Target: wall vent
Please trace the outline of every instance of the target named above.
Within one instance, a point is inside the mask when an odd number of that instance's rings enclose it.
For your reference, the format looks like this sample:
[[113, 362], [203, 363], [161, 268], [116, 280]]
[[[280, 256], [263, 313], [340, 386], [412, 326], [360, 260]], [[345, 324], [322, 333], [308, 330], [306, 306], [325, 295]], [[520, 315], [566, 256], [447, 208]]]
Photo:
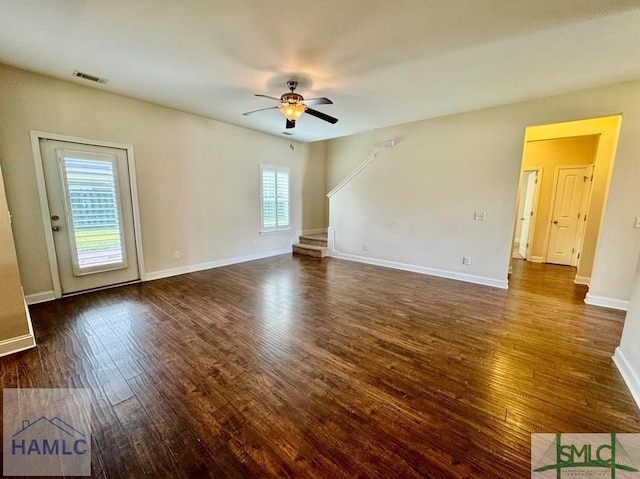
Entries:
[[81, 72], [77, 70], [73, 72], [73, 76], [87, 80], [103, 84], [107, 82], [109, 80], [102, 78], [93, 75]]

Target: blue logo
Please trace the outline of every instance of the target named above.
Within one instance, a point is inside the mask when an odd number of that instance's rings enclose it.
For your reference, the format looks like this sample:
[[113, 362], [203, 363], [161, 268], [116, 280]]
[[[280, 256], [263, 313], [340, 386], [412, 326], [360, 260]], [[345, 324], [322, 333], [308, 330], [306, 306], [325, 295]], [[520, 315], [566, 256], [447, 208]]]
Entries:
[[91, 391], [81, 388], [3, 388], [2, 427], [3, 434], [2, 447], [2, 468], [4, 476], [55, 476], [74, 477], [91, 475], [92, 442], [91, 437]]
[[49, 418], [42, 416], [34, 421], [23, 420], [22, 428], [12, 436], [11, 445], [11, 456], [22, 455], [26, 456], [37, 455], [85, 455], [88, 451], [86, 435], [59, 417]]

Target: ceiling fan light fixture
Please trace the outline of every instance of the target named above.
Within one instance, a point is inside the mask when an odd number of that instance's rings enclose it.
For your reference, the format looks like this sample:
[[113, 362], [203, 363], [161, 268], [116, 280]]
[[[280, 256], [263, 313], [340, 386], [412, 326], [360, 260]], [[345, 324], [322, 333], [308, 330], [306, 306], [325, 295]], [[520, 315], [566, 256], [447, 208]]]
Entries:
[[287, 104], [280, 107], [279, 110], [287, 119], [291, 121], [295, 121], [299, 119], [299, 118], [306, 109], [305, 105], [293, 104]]
[[269, 99], [278, 102], [277, 106], [269, 107], [243, 113], [246, 116], [265, 110], [278, 109], [286, 119], [286, 130], [295, 128], [296, 122], [305, 112], [309, 115], [332, 124], [338, 123], [338, 119], [310, 107], [309, 105], [324, 105], [333, 104], [333, 102], [327, 98], [313, 98], [305, 100], [303, 96], [294, 92], [297, 85], [296, 80], [287, 82], [290, 92], [282, 94], [280, 98], [262, 94], [255, 94], [255, 96]]

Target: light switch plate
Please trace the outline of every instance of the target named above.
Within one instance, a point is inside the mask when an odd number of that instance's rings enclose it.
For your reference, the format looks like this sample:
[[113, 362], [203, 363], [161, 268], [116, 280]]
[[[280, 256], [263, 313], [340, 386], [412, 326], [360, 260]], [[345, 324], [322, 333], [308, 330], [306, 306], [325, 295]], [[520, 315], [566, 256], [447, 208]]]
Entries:
[[484, 212], [475, 212], [474, 215], [474, 220], [479, 221], [485, 221], [486, 217], [486, 213]]
[[636, 228], [640, 228], [640, 216], [639, 216], [635, 218], [635, 223], [634, 227]]

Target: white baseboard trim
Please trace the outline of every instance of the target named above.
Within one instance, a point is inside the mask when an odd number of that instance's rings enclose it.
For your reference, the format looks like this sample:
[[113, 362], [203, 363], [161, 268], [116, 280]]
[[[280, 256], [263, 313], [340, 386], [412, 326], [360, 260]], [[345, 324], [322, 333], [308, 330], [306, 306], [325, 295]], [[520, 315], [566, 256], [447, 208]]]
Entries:
[[0, 357], [12, 354], [28, 349], [32, 348], [36, 346], [35, 337], [32, 333], [1, 341], [0, 342]]
[[543, 260], [544, 258], [540, 256], [529, 256], [526, 260], [533, 263], [541, 263], [545, 262]]
[[585, 304], [626, 311], [628, 310], [629, 301], [606, 297], [598, 296], [594, 295], [588, 292], [584, 300]]
[[28, 295], [25, 295], [26, 304], [31, 305], [51, 301], [56, 299], [54, 291], [43, 291], [45, 292], [36, 293]]
[[590, 277], [579, 276], [575, 276], [574, 281], [575, 284], [587, 285], [588, 287], [590, 284]]
[[503, 289], [508, 289], [508, 282], [505, 280], [501, 280], [468, 274], [432, 268], [416, 265], [407, 264], [386, 260], [341, 253], [336, 251], [332, 251], [330, 256], [340, 259], [369, 264], [434, 276], [478, 284]]
[[330, 252], [330, 256], [332, 256], [337, 255], [337, 251], [335, 251], [335, 230], [334, 228], [329, 226], [327, 229], [327, 233], [328, 247]]
[[153, 272], [147, 272], [145, 276], [145, 281], [155, 280], [173, 276], [226, 266], [285, 254], [293, 252], [291, 246], [280, 249], [246, 255], [192, 265]]
[[640, 377], [634, 370], [621, 349], [617, 347], [613, 356], [613, 360], [619, 371], [638, 406], [640, 409]]

